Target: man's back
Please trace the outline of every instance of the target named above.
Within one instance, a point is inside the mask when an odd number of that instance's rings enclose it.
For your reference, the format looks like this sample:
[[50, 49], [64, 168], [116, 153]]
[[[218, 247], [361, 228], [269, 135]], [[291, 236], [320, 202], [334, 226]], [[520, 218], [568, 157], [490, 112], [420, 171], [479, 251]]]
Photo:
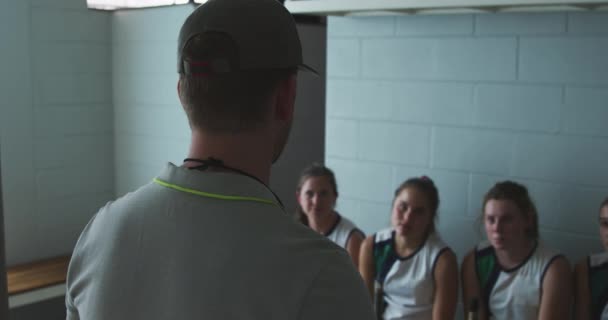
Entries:
[[170, 165], [155, 181], [104, 207], [88, 225], [77, 244], [68, 274], [68, 319], [209, 319], [373, 319], [371, 304], [360, 278], [346, 253], [330, 242], [294, 221], [278, 206], [270, 203], [276, 201], [270, 191], [254, 179], [238, 174], [196, 171]]

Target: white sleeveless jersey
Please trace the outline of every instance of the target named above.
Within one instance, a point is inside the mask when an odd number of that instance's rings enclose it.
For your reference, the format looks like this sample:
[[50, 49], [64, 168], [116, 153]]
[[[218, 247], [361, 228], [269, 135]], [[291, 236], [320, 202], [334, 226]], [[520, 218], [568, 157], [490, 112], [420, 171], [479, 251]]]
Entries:
[[444, 252], [449, 249], [436, 234], [432, 233], [418, 250], [407, 257], [399, 257], [395, 250], [393, 229], [386, 229], [374, 234], [374, 261], [376, 268], [376, 280], [383, 285], [385, 307], [383, 316], [384, 320], [427, 320], [432, 318], [432, 311], [435, 291], [434, 280], [434, 269], [439, 256]]
[[591, 309], [592, 319], [595, 320], [608, 320], [608, 252], [595, 254], [588, 257], [588, 272], [592, 311]]
[[338, 218], [334, 226], [324, 235], [329, 239], [343, 248], [346, 248], [346, 246], [350, 237], [354, 232], [358, 232], [364, 235], [362, 231], [359, 230], [353, 222], [337, 213]]
[[551, 263], [560, 255], [538, 242], [532, 252], [520, 265], [508, 270], [501, 267], [489, 242], [485, 241], [476, 248], [476, 269], [484, 301], [490, 312], [490, 319], [503, 320], [517, 319], [522, 320], [530, 320], [537, 319], [539, 311], [543, 279]]

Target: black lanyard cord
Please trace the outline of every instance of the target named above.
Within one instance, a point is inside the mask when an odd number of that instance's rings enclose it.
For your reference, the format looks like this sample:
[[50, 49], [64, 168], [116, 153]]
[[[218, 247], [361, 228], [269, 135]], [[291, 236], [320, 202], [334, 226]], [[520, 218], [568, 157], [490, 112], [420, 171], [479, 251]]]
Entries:
[[200, 164], [200, 165], [188, 168], [193, 170], [205, 171], [210, 167], [214, 167], [232, 171], [241, 175], [246, 176], [253, 179], [263, 185], [268, 190], [272, 193], [281, 208], [284, 212], [284, 206], [281, 200], [271, 188], [258, 178], [242, 170], [225, 165], [222, 160], [211, 157], [205, 159], [187, 158], [182, 161], [185, 162], [195, 162]]

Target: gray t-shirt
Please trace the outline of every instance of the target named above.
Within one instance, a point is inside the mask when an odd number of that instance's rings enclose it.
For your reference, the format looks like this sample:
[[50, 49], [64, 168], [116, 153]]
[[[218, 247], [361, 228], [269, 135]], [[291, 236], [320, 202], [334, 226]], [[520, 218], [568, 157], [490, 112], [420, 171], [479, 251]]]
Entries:
[[282, 210], [269, 190], [254, 179], [238, 174], [191, 170], [170, 165], [152, 182], [102, 208], [85, 228], [75, 248], [68, 272], [66, 302], [68, 319], [292, 319], [339, 319], [370, 320], [374, 318], [370, 299], [359, 276], [346, 252], [320, 235], [294, 221]]

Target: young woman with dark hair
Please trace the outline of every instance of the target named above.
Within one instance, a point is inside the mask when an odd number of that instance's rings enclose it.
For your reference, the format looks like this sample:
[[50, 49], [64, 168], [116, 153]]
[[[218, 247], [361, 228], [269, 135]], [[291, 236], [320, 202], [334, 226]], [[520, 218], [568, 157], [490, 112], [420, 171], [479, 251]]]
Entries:
[[457, 260], [455, 254], [440, 238], [435, 230], [435, 221], [439, 204], [439, 194], [431, 178], [425, 176], [408, 179], [397, 188], [394, 195], [391, 217], [391, 227], [380, 231], [366, 238], [362, 245], [359, 270], [370, 293], [374, 299], [378, 319], [393, 320], [415, 320], [430, 319], [437, 320], [454, 319], [458, 296], [458, 281]]
[[334, 173], [328, 168], [320, 164], [315, 163], [306, 168], [301, 174], [296, 191], [296, 196], [298, 203], [296, 210], [296, 218], [303, 223], [319, 233], [324, 235], [333, 242], [346, 249], [351, 257], [356, 267], [358, 264], [359, 252], [361, 244], [365, 236], [363, 232], [351, 221], [338, 213], [335, 209], [338, 193], [336, 179]]
[[484, 197], [481, 216], [488, 240], [476, 246], [464, 259], [462, 269], [464, 310], [468, 310], [472, 301], [479, 301], [479, 319], [557, 320], [570, 318], [572, 290], [570, 265], [566, 258], [543, 245], [539, 238], [537, 210], [525, 186], [511, 181], [503, 181], [494, 185]]
[[575, 319], [583, 319], [604, 320], [608, 319], [608, 197], [600, 203], [598, 220], [600, 239], [605, 251], [600, 253], [593, 254], [588, 256], [576, 266], [575, 273], [576, 285], [575, 308]]

